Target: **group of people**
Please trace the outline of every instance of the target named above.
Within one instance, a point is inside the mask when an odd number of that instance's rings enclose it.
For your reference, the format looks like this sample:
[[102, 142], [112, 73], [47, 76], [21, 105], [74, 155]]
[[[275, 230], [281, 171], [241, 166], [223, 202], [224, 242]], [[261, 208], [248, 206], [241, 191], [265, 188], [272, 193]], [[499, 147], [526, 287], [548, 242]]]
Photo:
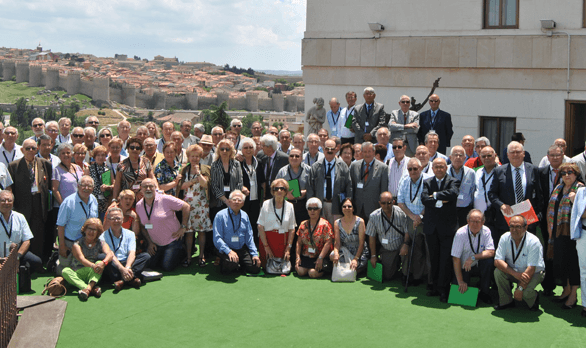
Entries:
[[[85, 128], [70, 129], [70, 119], [49, 122], [33, 119], [34, 136], [17, 145], [17, 130], [11, 126], [3, 129], [0, 163], [0, 221], [3, 225], [0, 241], [8, 241], [8, 248], [17, 248], [22, 262], [41, 272], [57, 241], [59, 256], [58, 273], [79, 290], [80, 299], [102, 295], [98, 285], [104, 272], [116, 289], [141, 286], [145, 267], [170, 271], [181, 265], [189, 268], [196, 247], [198, 267], [214, 263], [222, 274], [237, 272], [257, 274], [272, 260], [288, 261], [299, 276], [322, 277], [342, 262], [361, 275], [381, 262], [384, 281], [398, 277], [412, 285], [426, 284], [429, 294], [446, 303], [451, 283], [466, 293], [472, 276], [480, 275], [480, 300], [492, 304], [490, 289], [498, 290], [496, 309], [505, 309], [522, 300], [534, 311], [540, 306], [536, 286], [542, 282], [543, 295], [550, 296], [558, 283], [564, 287], [557, 299], [568, 309], [577, 306], [577, 287], [586, 283], [586, 242], [580, 236], [586, 220], [586, 194], [582, 178], [586, 161], [584, 153], [572, 158], [565, 157], [565, 141], [558, 138], [538, 167], [529, 162], [522, 135], [517, 132], [500, 158], [485, 137], [464, 136], [460, 145], [451, 146], [452, 126], [450, 114], [439, 109], [440, 99], [435, 93], [429, 97], [431, 109], [420, 114], [410, 109], [411, 98], [401, 95], [398, 108], [387, 115], [382, 104], [376, 103], [374, 88], [364, 89], [364, 103], [356, 105], [357, 93], [347, 92], [347, 108], [332, 98], [327, 116], [331, 132], [323, 127], [307, 136], [253, 122], [250, 137], [242, 136], [242, 121], [233, 119], [228, 130], [216, 125], [207, 135], [203, 125], [182, 121], [178, 132], [172, 122], [163, 123], [161, 137], [154, 122], [137, 128], [135, 136], [130, 136], [131, 123], [120, 121], [115, 138], [110, 127], [99, 128], [99, 118], [88, 117]], [[537, 218], [532, 220], [516, 213], [519, 206], [529, 202]], [[544, 243], [534, 233], [539, 225]], [[518, 283], [514, 293], [510, 282]]]

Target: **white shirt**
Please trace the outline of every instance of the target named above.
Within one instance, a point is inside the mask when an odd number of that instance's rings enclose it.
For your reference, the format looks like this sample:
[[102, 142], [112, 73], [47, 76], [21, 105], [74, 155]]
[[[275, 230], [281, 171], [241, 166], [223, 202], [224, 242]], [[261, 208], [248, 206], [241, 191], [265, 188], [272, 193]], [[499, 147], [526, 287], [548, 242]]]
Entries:
[[[6, 221], [3, 214], [0, 214], [0, 218], [4, 226], [0, 223], [0, 250], [2, 250], [1, 257], [8, 257], [10, 245], [12, 243], [19, 244], [30, 239], [34, 238], [29, 226], [24, 215], [15, 211], [12, 211], [10, 218]], [[3, 251], [1, 246], [6, 242], [6, 249]]]
[[399, 184], [402, 178], [408, 175], [407, 164], [410, 158], [405, 155], [402, 160], [398, 164], [395, 157], [389, 163], [389, 172], [388, 189], [394, 197], [397, 197], [399, 188]]
[[[538, 167], [541, 168], [550, 165], [549, 159], [548, 159], [547, 155], [543, 157], [539, 163]], [[571, 162], [571, 158], [565, 155], [563, 157], [563, 162], [561, 163]]]
[[[461, 258], [462, 268], [464, 268], [464, 262], [470, 258], [471, 256], [482, 252], [486, 250], [495, 250], [494, 245], [490, 229], [483, 225], [480, 231], [474, 237], [473, 233], [469, 231], [468, 225], [466, 225], [458, 229], [454, 238], [451, 252], [451, 256]], [[476, 260], [472, 264], [473, 267], [479, 262]]]
[[71, 133], [68, 133], [67, 136], [64, 136], [60, 133], [57, 138], [56, 141], [60, 142], [59, 143], [59, 144], [66, 143], [70, 143], [71, 145]]
[[0, 162], [5, 164], [8, 168], [8, 164], [13, 161], [17, 160], [23, 157], [25, 157], [24, 156], [21, 150], [21, 146], [16, 144], [14, 144], [12, 151], [9, 151], [5, 149], [4, 145], [3, 143], [0, 147], [0, 153], [3, 155], [0, 155]]
[[488, 193], [492, 184], [494, 177], [494, 172], [495, 166], [491, 172], [487, 174], [484, 167], [476, 171], [475, 175], [476, 189], [474, 193], [474, 208], [484, 212], [492, 205], [488, 197]]
[[[507, 264], [518, 272], [523, 272], [530, 266], [536, 266], [535, 272], [543, 271], [545, 267], [543, 256], [543, 247], [537, 236], [534, 235], [528, 232], [525, 233], [525, 243], [521, 242], [518, 248], [512, 238], [510, 232], [506, 232], [500, 239], [495, 255], [495, 260], [504, 260]], [[513, 250], [516, 257], [519, 252], [520, 254], [515, 262], [513, 256]], [[511, 249], [511, 242], [512, 240], [513, 249]]]
[[318, 152], [316, 156], [314, 157], [311, 156], [309, 152], [307, 152], [303, 154], [303, 162], [309, 165], [310, 166], [319, 161], [325, 158], [325, 156], [322, 152]]
[[13, 184], [13, 181], [9, 172], [6, 166], [4, 163], [0, 163], [0, 184], [2, 185], [2, 189], [5, 189]]
[[[296, 225], [293, 203], [285, 201], [282, 209], [275, 209], [273, 203], [273, 199], [269, 199], [263, 203], [258, 220], [258, 225], [263, 226], [265, 231], [271, 231], [276, 230], [280, 233], [284, 233], [295, 229]], [[282, 222], [279, 221], [280, 218]]]
[[345, 127], [345, 123], [347, 122], [349, 115], [351, 115], [354, 111], [354, 106], [353, 106], [349, 108], [343, 108], [341, 112], [340, 121], [340, 135], [338, 135], [342, 138], [354, 138], [355, 134], [352, 130]]

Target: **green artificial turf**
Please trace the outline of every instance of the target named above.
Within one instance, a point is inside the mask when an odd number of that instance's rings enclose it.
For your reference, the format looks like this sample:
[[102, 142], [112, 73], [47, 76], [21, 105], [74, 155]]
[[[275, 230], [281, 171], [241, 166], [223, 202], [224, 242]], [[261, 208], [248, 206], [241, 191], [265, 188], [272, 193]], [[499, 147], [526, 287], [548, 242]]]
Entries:
[[[115, 294], [110, 286], [104, 284], [102, 297], [98, 299], [92, 297], [86, 302], [79, 301], [73, 288], [64, 298], [68, 304], [57, 347], [95, 346], [100, 347], [380, 347], [394, 346], [409, 347], [586, 347], [586, 319], [580, 316], [581, 307], [566, 312], [548, 298], [541, 298], [542, 310], [530, 313], [525, 305], [509, 310], [496, 312], [489, 306], [482, 304], [477, 308], [464, 307], [440, 303], [438, 297], [426, 297], [424, 285], [410, 288], [405, 294], [399, 280], [381, 284], [364, 278], [355, 283], [333, 283], [328, 279], [299, 278], [295, 275], [275, 277], [220, 276], [214, 266], [210, 265], [202, 269], [195, 264], [165, 275], [162, 280], [149, 283], [139, 289], [125, 289]], [[33, 279], [33, 290], [39, 295], [46, 277]], [[555, 293], [562, 292], [559, 286]]]

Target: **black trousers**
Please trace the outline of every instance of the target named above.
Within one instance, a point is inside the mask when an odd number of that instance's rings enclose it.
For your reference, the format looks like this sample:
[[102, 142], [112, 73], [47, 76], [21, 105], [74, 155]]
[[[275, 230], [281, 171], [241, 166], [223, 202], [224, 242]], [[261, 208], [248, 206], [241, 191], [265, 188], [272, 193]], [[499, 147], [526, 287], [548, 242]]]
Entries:
[[458, 224], [458, 228], [462, 227], [466, 225], [467, 225], [467, 217], [468, 213], [472, 210], [473, 206], [473, 204], [469, 205], [471, 206], [465, 207], [458, 207], [457, 210]]
[[442, 293], [448, 293], [448, 286], [453, 276], [453, 264], [451, 254], [454, 234], [439, 234], [436, 229], [432, 234], [426, 234], [426, 240], [429, 248], [431, 267], [431, 276], [433, 284], [433, 289]]
[[240, 262], [231, 262], [227, 254], [219, 253], [220, 259], [220, 269], [222, 274], [226, 275], [232, 272], [237, 270], [239, 266], [248, 273], [254, 274], [258, 274], [260, 271], [260, 267], [255, 265], [252, 260], [248, 247], [245, 246], [241, 249], [233, 250], [238, 256]]
[[[492, 274], [494, 269], [494, 258], [487, 258], [489, 259], [478, 260], [477, 265], [471, 268], [470, 272], [466, 272], [463, 268], [462, 271], [462, 277], [464, 281], [470, 286], [470, 280], [471, 276], [480, 276], [480, 291], [486, 294], [489, 294]], [[453, 279], [453, 284], [458, 284], [455, 275]]]
[[[132, 265], [131, 269], [133, 272], [135, 277], [139, 278], [142, 282], [143, 278], [141, 274], [151, 257], [146, 251], [137, 255], [136, 256], [135, 260]], [[107, 275], [109, 279], [113, 282], [120, 280], [123, 280], [119, 269], [115, 266], [112, 261], [105, 269]]]

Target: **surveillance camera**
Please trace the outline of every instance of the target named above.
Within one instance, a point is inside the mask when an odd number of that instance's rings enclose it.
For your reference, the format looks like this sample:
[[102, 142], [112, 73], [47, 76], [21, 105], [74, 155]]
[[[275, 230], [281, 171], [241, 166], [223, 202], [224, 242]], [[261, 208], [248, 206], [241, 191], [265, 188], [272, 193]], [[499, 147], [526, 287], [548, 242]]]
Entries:
[[375, 31], [382, 31], [384, 30], [384, 26], [382, 24], [378, 23], [368, 23], [370, 30]]

